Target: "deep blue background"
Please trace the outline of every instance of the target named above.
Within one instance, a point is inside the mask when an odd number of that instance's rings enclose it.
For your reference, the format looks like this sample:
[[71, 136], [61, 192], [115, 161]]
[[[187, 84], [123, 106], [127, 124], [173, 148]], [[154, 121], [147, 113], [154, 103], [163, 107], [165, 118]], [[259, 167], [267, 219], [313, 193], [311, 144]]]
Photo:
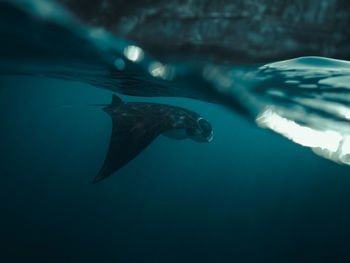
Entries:
[[[350, 168], [319, 158], [310, 151], [266, 130], [259, 129], [233, 112], [220, 106], [184, 99], [147, 99], [182, 106], [199, 113], [211, 122], [214, 130], [214, 141], [209, 144], [199, 144], [190, 140], [176, 141], [160, 136], [140, 155], [115, 175], [96, 185], [91, 183], [103, 163], [111, 131], [111, 120], [100, 108], [86, 105], [98, 103], [110, 103], [111, 92], [78, 83], [25, 77], [19, 78], [3, 78], [0, 90], [0, 201], [0, 262], [231, 262], [350, 262]], [[126, 100], [141, 100], [122, 96]]]

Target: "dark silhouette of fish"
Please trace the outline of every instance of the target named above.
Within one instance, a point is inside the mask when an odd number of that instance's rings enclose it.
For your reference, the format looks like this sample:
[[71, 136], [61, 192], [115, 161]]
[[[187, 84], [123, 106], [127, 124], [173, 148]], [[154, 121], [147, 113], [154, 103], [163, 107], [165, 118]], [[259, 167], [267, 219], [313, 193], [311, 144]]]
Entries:
[[179, 107], [162, 104], [139, 102], [132, 102], [124, 103], [118, 96], [113, 95], [111, 104], [102, 109], [112, 118], [112, 133], [108, 152], [103, 165], [99, 173], [93, 182], [98, 182], [113, 174], [137, 156], [141, 152], [156, 138], [160, 135], [175, 139], [182, 139], [189, 138], [197, 142], [210, 142], [213, 137], [213, 133], [211, 125], [209, 122], [196, 113]]

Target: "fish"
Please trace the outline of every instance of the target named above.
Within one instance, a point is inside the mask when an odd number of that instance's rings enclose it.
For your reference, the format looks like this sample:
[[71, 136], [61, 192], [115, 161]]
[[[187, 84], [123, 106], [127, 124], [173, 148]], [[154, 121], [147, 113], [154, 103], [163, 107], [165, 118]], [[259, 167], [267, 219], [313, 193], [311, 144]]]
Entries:
[[133, 159], [155, 140], [159, 135], [163, 135], [169, 138], [180, 140], [188, 138], [196, 142], [210, 143], [213, 138], [213, 132], [211, 123], [195, 112], [179, 107], [156, 103], [140, 102], [123, 102], [117, 95], [113, 94], [111, 103], [103, 108], [103, 111], [107, 113], [111, 118], [112, 122], [112, 132], [108, 151], [103, 165], [98, 174], [93, 181], [93, 183], [99, 182], [115, 173]]

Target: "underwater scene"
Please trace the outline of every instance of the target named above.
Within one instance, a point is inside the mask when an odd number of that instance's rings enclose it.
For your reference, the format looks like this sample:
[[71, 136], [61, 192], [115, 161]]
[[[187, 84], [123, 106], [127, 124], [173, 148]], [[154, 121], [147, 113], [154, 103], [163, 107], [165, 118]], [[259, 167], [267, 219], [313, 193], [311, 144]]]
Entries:
[[318, 262], [350, 262], [350, 4], [342, 0], [220, 0], [216, 1], [202, 0], [143, 1], [135, 0], [0, 0], [0, 205], [0, 262], [87, 262], [149, 263], [168, 262]]

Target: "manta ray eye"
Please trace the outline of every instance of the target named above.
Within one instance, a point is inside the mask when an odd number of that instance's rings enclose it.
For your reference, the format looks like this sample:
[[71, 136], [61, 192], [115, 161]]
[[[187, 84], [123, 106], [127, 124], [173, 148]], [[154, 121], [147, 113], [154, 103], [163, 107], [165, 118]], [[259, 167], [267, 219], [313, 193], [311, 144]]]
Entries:
[[207, 136], [211, 134], [212, 130], [211, 124], [209, 122], [202, 118], [201, 118], [197, 121], [199, 126], [202, 131], [203, 134]]

